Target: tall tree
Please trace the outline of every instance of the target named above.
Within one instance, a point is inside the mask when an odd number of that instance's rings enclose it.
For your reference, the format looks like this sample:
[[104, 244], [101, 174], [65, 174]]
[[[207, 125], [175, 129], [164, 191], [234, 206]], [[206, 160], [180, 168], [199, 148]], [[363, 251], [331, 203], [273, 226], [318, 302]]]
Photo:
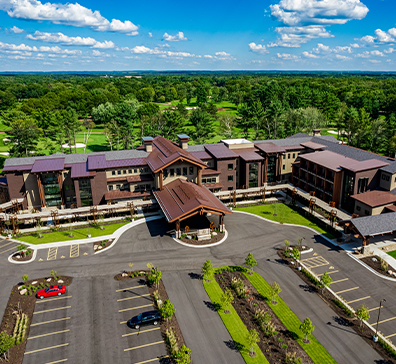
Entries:
[[123, 102], [115, 106], [115, 112], [114, 119], [117, 125], [120, 129], [120, 136], [121, 134], [124, 149], [128, 149], [130, 145], [133, 147], [133, 143], [132, 139], [134, 122], [138, 120], [139, 118], [133, 106], [132, 106], [127, 103]]
[[104, 103], [106, 104], [101, 104], [96, 107], [95, 106], [92, 110], [92, 118], [96, 121], [100, 123], [105, 124], [109, 123], [114, 116], [115, 112], [115, 109], [113, 104], [109, 102]]
[[11, 157], [26, 157], [30, 156], [31, 151], [36, 151], [37, 145], [42, 132], [33, 119], [19, 119], [14, 121], [10, 125], [11, 128], [8, 132], [9, 136], [11, 148], [9, 151]]
[[214, 121], [211, 115], [199, 109], [195, 109], [197, 110], [194, 110], [190, 118], [190, 120], [191, 124], [195, 127], [196, 131], [195, 135], [198, 141], [201, 142], [203, 141], [204, 137], [208, 138], [210, 133], [212, 133], [214, 129], [213, 125]]
[[60, 114], [61, 118], [60, 122], [64, 125], [66, 139], [69, 145], [70, 151], [71, 152], [72, 145], [74, 145], [75, 153], [77, 153], [76, 140], [76, 134], [80, 131], [82, 127], [82, 122], [78, 121], [78, 116], [75, 110], [71, 108], [65, 110], [61, 110]]

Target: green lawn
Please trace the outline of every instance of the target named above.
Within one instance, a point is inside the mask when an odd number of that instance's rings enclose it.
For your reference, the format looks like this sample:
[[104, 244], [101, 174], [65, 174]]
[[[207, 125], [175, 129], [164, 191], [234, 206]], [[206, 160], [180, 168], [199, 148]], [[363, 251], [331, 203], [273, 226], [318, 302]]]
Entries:
[[[265, 218], [269, 220], [284, 223], [294, 224], [306, 226], [314, 229], [320, 233], [331, 239], [335, 238], [332, 234], [327, 232], [321, 228], [316, 224], [312, 222], [303, 216], [298, 212], [294, 210], [288, 206], [282, 203], [278, 203], [276, 204], [272, 204], [255, 206], [245, 207], [238, 207], [235, 211], [242, 211], [251, 213]], [[273, 216], [275, 214], [278, 216]]]
[[[283, 300], [278, 297], [278, 304], [274, 305], [270, 303], [270, 286], [257, 272], [252, 275], [246, 274], [245, 275], [260, 294], [264, 297], [271, 308], [288, 330], [298, 336], [298, 342], [315, 363], [320, 364], [327, 363], [325, 364], [337, 363], [330, 355], [327, 351], [317, 340], [312, 334], [308, 338], [312, 341], [308, 344], [305, 344], [302, 340], [304, 336], [300, 329], [301, 322], [298, 318], [284, 302]], [[314, 321], [312, 325], [316, 325]]]
[[396, 259], [396, 250], [388, 252], [387, 253], [387, 254]]
[[[24, 236], [17, 238], [19, 241], [26, 242], [32, 244], [43, 244], [64, 241], [69, 241], [83, 239], [87, 238], [88, 232], [88, 228], [83, 228], [79, 229], [74, 229], [73, 232], [74, 238], [69, 237], [69, 231], [59, 231], [48, 233], [42, 233], [43, 238], [40, 239], [36, 236]], [[129, 222], [121, 222], [123, 223], [112, 224], [104, 226], [104, 230], [100, 230], [100, 227], [89, 227], [89, 232], [92, 237], [98, 237], [111, 234], [115, 232], [115, 231]]]
[[[219, 310], [218, 312], [223, 322], [230, 334], [235, 343], [238, 347], [246, 363], [248, 364], [253, 363], [251, 364], [258, 363], [263, 364], [268, 362], [264, 355], [256, 344], [255, 347], [256, 357], [249, 357], [249, 349], [246, 349], [246, 338], [248, 334], [248, 330], [233, 307], [231, 305], [230, 311], [232, 312], [229, 314], [224, 314], [223, 310]], [[205, 289], [213, 304], [219, 303], [222, 292], [221, 288], [213, 278], [210, 284], [204, 281], [204, 285]]]

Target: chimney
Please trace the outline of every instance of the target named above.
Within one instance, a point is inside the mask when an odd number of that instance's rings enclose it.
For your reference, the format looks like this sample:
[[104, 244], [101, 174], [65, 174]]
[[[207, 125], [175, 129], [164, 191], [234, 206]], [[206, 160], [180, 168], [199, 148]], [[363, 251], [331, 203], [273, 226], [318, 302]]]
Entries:
[[143, 141], [145, 147], [145, 151], [149, 153], [152, 152], [152, 148], [153, 138], [149, 136], [147, 137], [142, 137], [142, 141]]
[[178, 134], [177, 137], [179, 141], [179, 145], [181, 149], [187, 150], [188, 148], [188, 142], [190, 139], [190, 137], [188, 135], [184, 134]]
[[321, 136], [321, 129], [313, 129], [313, 136]]

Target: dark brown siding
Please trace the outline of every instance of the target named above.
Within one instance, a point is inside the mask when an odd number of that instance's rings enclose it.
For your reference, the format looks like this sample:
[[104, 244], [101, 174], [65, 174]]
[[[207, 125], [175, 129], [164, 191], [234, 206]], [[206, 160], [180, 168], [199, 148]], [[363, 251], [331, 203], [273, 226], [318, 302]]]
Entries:
[[97, 171], [95, 177], [91, 179], [91, 186], [92, 196], [93, 206], [98, 205], [102, 202], [104, 201], [104, 194], [109, 191], [107, 191], [107, 183], [106, 172], [104, 171]]
[[76, 200], [77, 207], [81, 207], [81, 201], [79, 187], [79, 181], [78, 179], [74, 179], [74, 186], [75, 190]]
[[341, 202], [341, 196], [342, 190], [341, 192], [342, 178], [342, 172], [340, 171], [341, 172], [336, 172], [334, 177], [333, 192], [333, 201], [335, 202], [335, 206], [339, 206], [339, 205]]
[[11, 200], [19, 198], [24, 198], [23, 204], [23, 208], [27, 210], [27, 203], [25, 187], [24, 182], [23, 173], [19, 172], [14, 172], [16, 173], [8, 173], [6, 174], [9, 191], [9, 195]]
[[[216, 169], [221, 172], [219, 176], [219, 181], [223, 186], [223, 190], [227, 190], [230, 188], [235, 189], [236, 187], [236, 159], [226, 159], [222, 160], [217, 160], [217, 167]], [[228, 182], [228, 178], [229, 174], [233, 176], [233, 180], [232, 182]], [[233, 165], [233, 169], [232, 170], [228, 170], [228, 164], [232, 164]]]
[[377, 169], [373, 169], [375, 170], [369, 170], [361, 172], [357, 172], [355, 176], [354, 190], [354, 194], [355, 194], [359, 193], [358, 188], [358, 182], [360, 178], [369, 178], [368, 182], [367, 191], [376, 189], [379, 187], [380, 181], [380, 176], [381, 172]]

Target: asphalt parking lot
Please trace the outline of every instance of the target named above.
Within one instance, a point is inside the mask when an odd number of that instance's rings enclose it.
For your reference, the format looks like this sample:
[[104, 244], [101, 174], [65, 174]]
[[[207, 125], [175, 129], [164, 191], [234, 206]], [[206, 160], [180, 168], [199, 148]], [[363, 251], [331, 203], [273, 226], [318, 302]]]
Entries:
[[18, 244], [14, 242], [7, 240], [4, 239], [0, 240], [0, 255], [2, 255], [8, 258], [8, 256], [12, 254], [14, 252], [16, 252]]
[[40, 249], [38, 250], [36, 260], [40, 262], [47, 261], [63, 260], [65, 259], [76, 258], [84, 256], [89, 256], [94, 254], [93, 247], [92, 243], [86, 243], [82, 244], [73, 244], [69, 246], [51, 247], [52, 248]]
[[167, 354], [166, 347], [161, 334], [160, 327], [152, 324], [143, 326], [139, 329], [132, 328], [127, 325], [127, 321], [132, 317], [137, 315], [143, 312], [153, 310], [154, 308], [149, 292], [148, 288], [144, 281], [140, 279], [134, 279], [126, 281], [120, 281], [119, 286], [115, 293], [117, 300], [118, 315], [120, 320], [119, 324], [122, 325], [121, 334], [121, 345], [125, 353], [130, 353], [131, 364], [156, 363], [166, 363]]
[[[368, 322], [376, 329], [377, 323], [380, 301], [388, 296], [386, 292], [377, 292], [375, 281], [382, 278], [376, 276], [351, 258], [344, 252], [337, 252], [337, 249], [331, 249], [326, 251], [322, 248], [320, 252], [315, 248], [313, 253], [304, 254], [301, 258], [301, 262], [308, 266], [312, 271], [320, 277], [326, 272], [332, 277], [333, 281], [330, 288], [348, 304], [356, 310], [363, 304], [367, 306], [369, 310], [370, 318]], [[381, 309], [378, 329], [386, 338], [391, 339], [396, 336], [396, 304], [389, 299], [383, 305]], [[355, 270], [351, 275], [350, 271], [352, 268]], [[395, 285], [395, 282], [388, 282]]]
[[59, 297], [44, 298], [43, 300], [38, 299], [35, 308], [25, 351], [23, 364], [39, 364], [62, 363], [69, 360], [70, 342], [70, 338], [73, 334], [72, 325], [72, 319], [70, 312], [72, 301], [72, 289], [68, 287], [67, 293]]

